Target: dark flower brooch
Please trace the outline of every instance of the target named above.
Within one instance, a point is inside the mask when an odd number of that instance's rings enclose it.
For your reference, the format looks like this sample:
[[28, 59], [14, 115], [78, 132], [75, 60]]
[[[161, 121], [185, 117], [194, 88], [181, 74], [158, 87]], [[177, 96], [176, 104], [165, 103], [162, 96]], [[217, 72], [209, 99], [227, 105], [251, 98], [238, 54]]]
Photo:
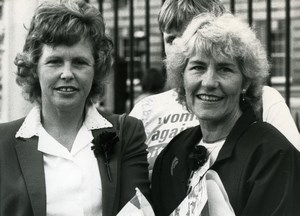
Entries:
[[116, 132], [112, 132], [104, 131], [92, 141], [93, 145], [91, 148], [94, 152], [95, 157], [99, 157], [102, 155], [104, 158], [106, 168], [109, 181], [112, 181], [111, 173], [109, 163], [114, 151], [114, 147], [117, 143], [119, 141], [119, 137], [117, 136]]
[[208, 159], [207, 150], [204, 146], [198, 145], [196, 145], [191, 153], [189, 154], [188, 159], [188, 164], [190, 168], [192, 171], [196, 171], [199, 168], [204, 165], [204, 164], [207, 160]]
[[208, 159], [207, 149], [203, 146], [199, 145], [196, 145], [188, 156], [188, 165], [191, 171], [191, 173], [189, 179], [187, 183], [187, 194], [189, 194], [190, 193], [192, 189], [191, 182], [193, 176], [196, 170], [197, 170], [202, 166], [203, 166]]

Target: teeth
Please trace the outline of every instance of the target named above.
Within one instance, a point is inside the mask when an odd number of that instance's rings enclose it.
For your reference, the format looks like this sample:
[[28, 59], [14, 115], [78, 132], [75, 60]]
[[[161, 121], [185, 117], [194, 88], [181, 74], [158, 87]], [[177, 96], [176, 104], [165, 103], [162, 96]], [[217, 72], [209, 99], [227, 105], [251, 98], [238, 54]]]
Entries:
[[213, 101], [213, 102], [221, 100], [221, 98], [216, 96], [208, 95], [200, 95], [197, 97], [204, 101]]
[[66, 92], [70, 92], [76, 90], [74, 88], [70, 87], [62, 87], [58, 88], [58, 90]]

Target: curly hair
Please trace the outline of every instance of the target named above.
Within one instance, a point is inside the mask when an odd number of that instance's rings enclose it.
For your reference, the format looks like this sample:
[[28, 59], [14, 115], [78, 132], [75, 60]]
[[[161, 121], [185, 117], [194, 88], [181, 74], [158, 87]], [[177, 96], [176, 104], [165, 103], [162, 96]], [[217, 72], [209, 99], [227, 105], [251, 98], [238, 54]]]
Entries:
[[204, 53], [212, 58], [216, 59], [224, 57], [235, 59], [243, 76], [243, 83], [248, 83], [249, 86], [244, 96], [246, 100], [252, 107], [254, 111], [259, 112], [261, 104], [262, 87], [268, 75], [269, 69], [269, 64], [265, 50], [255, 33], [249, 26], [249, 25], [230, 13], [225, 13], [219, 17], [209, 13], [204, 13], [195, 17], [188, 26], [181, 37], [174, 40], [174, 45], [172, 46], [172, 50], [165, 60], [167, 71], [169, 78], [169, 85], [175, 88], [178, 93], [178, 99], [180, 103], [186, 106], [185, 90], [183, 80], [183, 74], [190, 57], [196, 53]]
[[44, 2], [37, 8], [32, 19], [25, 42], [22, 53], [18, 53], [15, 59], [14, 64], [18, 67], [16, 81], [23, 89], [25, 98], [31, 102], [36, 102], [40, 103], [41, 95], [41, 89], [37, 74], [37, 65], [42, 53], [43, 45], [55, 46], [62, 45], [72, 46], [83, 39], [88, 40], [91, 44], [93, 56], [95, 61], [94, 70], [95, 71], [91, 90], [88, 96], [88, 101], [102, 97], [104, 93], [104, 78], [110, 73], [112, 62], [112, 50], [113, 46], [112, 41], [105, 33], [105, 26], [103, 18], [101, 14], [97, 9], [83, 1], [78, 1], [70, 0], [63, 3]]

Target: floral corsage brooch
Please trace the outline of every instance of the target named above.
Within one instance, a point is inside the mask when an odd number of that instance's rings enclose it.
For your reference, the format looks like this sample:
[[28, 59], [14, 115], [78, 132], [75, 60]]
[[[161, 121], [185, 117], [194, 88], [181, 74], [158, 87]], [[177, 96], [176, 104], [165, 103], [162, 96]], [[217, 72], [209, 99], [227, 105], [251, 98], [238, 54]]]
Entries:
[[94, 152], [95, 157], [99, 157], [102, 155], [104, 159], [104, 163], [106, 167], [108, 177], [110, 182], [112, 181], [111, 173], [109, 163], [112, 156], [114, 152], [114, 148], [117, 143], [118, 143], [119, 139], [116, 132], [115, 131], [111, 132], [105, 131], [101, 133], [92, 141], [93, 145], [91, 148]]
[[192, 171], [196, 171], [198, 169], [202, 166], [204, 165], [204, 164], [207, 160], [208, 159], [207, 150], [204, 146], [200, 145], [196, 145], [191, 153], [189, 154], [188, 159], [188, 164], [190, 168]]

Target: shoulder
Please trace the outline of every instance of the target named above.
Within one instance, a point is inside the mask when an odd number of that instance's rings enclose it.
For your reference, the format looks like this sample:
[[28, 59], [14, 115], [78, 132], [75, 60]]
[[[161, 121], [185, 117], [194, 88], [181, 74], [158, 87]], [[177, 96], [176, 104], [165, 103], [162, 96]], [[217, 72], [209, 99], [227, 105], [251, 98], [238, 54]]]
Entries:
[[14, 132], [16, 133], [17, 131], [21, 126], [25, 119], [26, 118], [20, 118], [22, 119], [18, 119], [10, 122], [0, 123], [0, 134], [2, 135], [6, 134], [10, 132]]
[[171, 114], [175, 114], [188, 113], [188, 112], [183, 105], [179, 104], [177, 100], [177, 92], [173, 89], [170, 90], [159, 94], [149, 96], [145, 98], [135, 105], [133, 109], [130, 113], [131, 116], [135, 116], [143, 121], [144, 125], [146, 125], [154, 119]]
[[299, 150], [300, 150], [300, 135], [294, 120], [292, 116], [289, 108], [286, 104], [285, 101], [278, 91], [273, 88], [266, 86], [263, 89], [263, 121], [267, 122], [271, 124], [275, 127]]
[[13, 121], [0, 124], [0, 148], [1, 148], [8, 145], [9, 147], [11, 144], [12, 140], [14, 140], [17, 132], [21, 126], [24, 121], [25, 118], [24, 118]]
[[169, 105], [174, 104], [178, 106], [178, 105], [182, 106], [177, 102], [177, 94], [175, 90], [172, 89], [161, 93], [149, 96], [146, 97], [139, 101], [134, 107], [131, 113], [131, 114], [137, 112], [137, 110], [142, 109], [155, 109], [156, 105], [160, 109], [166, 105]]
[[257, 148], [262, 149], [269, 153], [273, 151], [292, 151], [296, 150], [297, 151], [296, 149], [284, 135], [276, 128], [272, 125], [266, 122], [256, 122], [250, 127], [247, 133], [247, 138], [249, 143], [250, 141], [252, 146]]
[[185, 154], [189, 153], [191, 148], [199, 142], [202, 136], [201, 130], [199, 125], [184, 130], [174, 137], [158, 156], [158, 157], [162, 157], [167, 154], [176, 155], [185, 157]]
[[263, 107], [266, 108], [267, 108], [275, 104], [280, 103], [285, 103], [285, 101], [284, 99], [278, 91], [274, 88], [268, 86], [264, 86], [263, 89], [262, 99], [263, 103]]
[[99, 111], [98, 111], [103, 117], [113, 124], [114, 127], [119, 128], [119, 125], [122, 121], [122, 125], [123, 123], [125, 127], [134, 127], [138, 125], [142, 124], [141, 120], [137, 119], [136, 117], [130, 116], [127, 114], [126, 113], [122, 114], [116, 114], [107, 112]]

